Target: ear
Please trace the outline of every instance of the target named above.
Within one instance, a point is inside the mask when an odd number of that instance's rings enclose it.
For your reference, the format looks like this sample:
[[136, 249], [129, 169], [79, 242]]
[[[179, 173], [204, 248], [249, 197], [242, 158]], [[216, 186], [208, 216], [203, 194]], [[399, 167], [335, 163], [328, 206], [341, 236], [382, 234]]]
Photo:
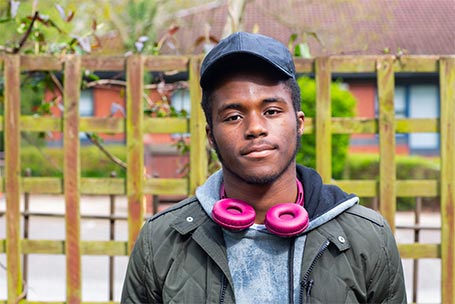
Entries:
[[303, 111], [298, 111], [297, 114], [298, 132], [298, 133], [300, 136], [303, 135], [304, 127], [304, 121], [305, 115]]
[[206, 130], [206, 135], [209, 143], [212, 149], [213, 147], [214, 149], [214, 140], [212, 132], [209, 126], [207, 124], [205, 128]]

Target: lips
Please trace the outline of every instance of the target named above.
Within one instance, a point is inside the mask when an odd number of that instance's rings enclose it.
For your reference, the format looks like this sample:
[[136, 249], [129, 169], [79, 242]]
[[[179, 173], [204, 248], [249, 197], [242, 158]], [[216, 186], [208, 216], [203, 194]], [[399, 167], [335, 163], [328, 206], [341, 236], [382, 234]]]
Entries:
[[276, 149], [277, 149], [277, 146], [269, 143], [253, 143], [240, 150], [240, 154], [243, 156], [246, 156], [255, 158], [259, 158], [267, 156], [271, 153]]

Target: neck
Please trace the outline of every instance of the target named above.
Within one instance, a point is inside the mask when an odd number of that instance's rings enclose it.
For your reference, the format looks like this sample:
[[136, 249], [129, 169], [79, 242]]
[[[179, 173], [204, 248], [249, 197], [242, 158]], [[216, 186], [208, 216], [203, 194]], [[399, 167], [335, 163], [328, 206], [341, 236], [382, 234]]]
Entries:
[[278, 179], [271, 183], [267, 184], [249, 184], [241, 180], [225, 171], [223, 170], [224, 186], [227, 197], [241, 200], [246, 202], [254, 208], [256, 212], [256, 223], [263, 223], [267, 211], [272, 207], [278, 204], [285, 203], [291, 203], [295, 202], [297, 197], [296, 174], [295, 167], [290, 166], [291, 169], [284, 172]]

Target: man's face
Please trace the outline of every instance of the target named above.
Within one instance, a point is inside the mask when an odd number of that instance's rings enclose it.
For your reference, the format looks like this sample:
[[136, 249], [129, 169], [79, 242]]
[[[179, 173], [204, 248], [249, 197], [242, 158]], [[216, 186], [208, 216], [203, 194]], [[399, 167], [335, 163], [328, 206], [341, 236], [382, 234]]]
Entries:
[[207, 133], [211, 144], [216, 150], [223, 165], [225, 178], [233, 178], [251, 184], [266, 184], [271, 183], [278, 179], [283, 173], [295, 171], [295, 156], [297, 149], [297, 138], [302, 134], [304, 117], [303, 112], [295, 112], [292, 103], [290, 90], [286, 88], [284, 84], [269, 79], [261, 75], [250, 73], [239, 75], [234, 75], [227, 78], [219, 84], [213, 94], [212, 103], [212, 116], [213, 124], [212, 131], [207, 127]]

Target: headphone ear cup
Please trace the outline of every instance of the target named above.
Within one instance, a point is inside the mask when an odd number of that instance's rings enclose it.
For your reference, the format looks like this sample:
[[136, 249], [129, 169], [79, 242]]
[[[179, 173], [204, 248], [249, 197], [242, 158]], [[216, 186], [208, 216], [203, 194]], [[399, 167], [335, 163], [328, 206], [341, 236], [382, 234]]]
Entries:
[[294, 236], [304, 231], [308, 227], [309, 223], [309, 219], [307, 211], [300, 205], [292, 203], [285, 203], [276, 205], [268, 210], [265, 219], [265, 225], [268, 230], [273, 233], [280, 236], [287, 237]]
[[255, 218], [256, 216], [254, 208], [245, 202], [237, 199], [225, 198], [215, 203], [215, 204], [212, 210], [212, 217], [215, 222], [224, 228], [236, 231], [244, 230], [254, 224]]

